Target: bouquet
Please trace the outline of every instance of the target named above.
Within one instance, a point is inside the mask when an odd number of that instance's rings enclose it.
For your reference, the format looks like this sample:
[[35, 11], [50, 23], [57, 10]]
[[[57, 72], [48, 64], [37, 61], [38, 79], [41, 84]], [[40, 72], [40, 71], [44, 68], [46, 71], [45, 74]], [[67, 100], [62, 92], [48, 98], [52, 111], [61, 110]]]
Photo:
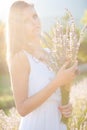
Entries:
[[[70, 66], [74, 63], [77, 58], [80, 45], [82, 41], [83, 37], [83, 35], [87, 27], [87, 26], [85, 26], [81, 29], [80, 34], [77, 32], [77, 30], [74, 19], [72, 15], [68, 9], [66, 9], [66, 11], [68, 18], [68, 22], [67, 20], [66, 25], [62, 24], [61, 22], [57, 20], [54, 26], [53, 25], [53, 29], [49, 32], [51, 33], [47, 33], [45, 32], [42, 37], [42, 42], [44, 46], [50, 50], [49, 53], [49, 58], [48, 65], [53, 72], [57, 73], [61, 66], [64, 64], [66, 60], [71, 59], [71, 62]], [[70, 87], [73, 85], [69, 84], [66, 86], [61, 87], [62, 97], [62, 104], [67, 104], [69, 99], [69, 95]]]
[[72, 65], [77, 58], [77, 55], [79, 50], [80, 44], [83, 38], [83, 35], [87, 27], [87, 25], [83, 27], [79, 35], [78, 32], [77, 32], [74, 19], [72, 15], [67, 8], [66, 11], [69, 17], [66, 25], [65, 26], [67, 27], [64, 27], [64, 26], [61, 22], [57, 20], [56, 24], [53, 27], [53, 28], [50, 33], [46, 33], [46, 32], [44, 33], [42, 38], [44, 46], [45, 45], [48, 49], [49, 47], [50, 53], [49, 53], [50, 55], [49, 56], [50, 60], [49, 65], [50, 67], [55, 73], [58, 72], [59, 68], [64, 64], [67, 59], [71, 59], [72, 60], [72, 64], [71, 62]]

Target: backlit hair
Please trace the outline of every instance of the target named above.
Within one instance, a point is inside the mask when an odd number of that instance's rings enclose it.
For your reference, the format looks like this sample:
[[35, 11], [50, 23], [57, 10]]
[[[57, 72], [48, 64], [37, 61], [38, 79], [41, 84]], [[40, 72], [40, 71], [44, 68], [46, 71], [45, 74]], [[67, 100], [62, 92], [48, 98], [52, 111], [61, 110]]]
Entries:
[[10, 8], [8, 20], [7, 27], [7, 40], [8, 38], [7, 43], [7, 58], [8, 64], [10, 60], [15, 54], [23, 49], [23, 45], [24, 43], [23, 38], [26, 36], [21, 34], [24, 32], [21, 32], [21, 30], [20, 23], [22, 19], [23, 21], [23, 13], [26, 8], [30, 8], [33, 7], [33, 4], [29, 3], [25, 1], [18, 1], [14, 2]]

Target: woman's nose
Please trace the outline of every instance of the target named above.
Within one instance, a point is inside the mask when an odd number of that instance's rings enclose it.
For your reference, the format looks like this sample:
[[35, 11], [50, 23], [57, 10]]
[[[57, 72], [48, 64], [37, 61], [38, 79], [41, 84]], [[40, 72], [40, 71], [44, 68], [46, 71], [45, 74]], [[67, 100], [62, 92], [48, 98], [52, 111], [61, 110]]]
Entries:
[[41, 26], [41, 23], [39, 19], [37, 18], [36, 22], [37, 26], [41, 27], [39, 26]]

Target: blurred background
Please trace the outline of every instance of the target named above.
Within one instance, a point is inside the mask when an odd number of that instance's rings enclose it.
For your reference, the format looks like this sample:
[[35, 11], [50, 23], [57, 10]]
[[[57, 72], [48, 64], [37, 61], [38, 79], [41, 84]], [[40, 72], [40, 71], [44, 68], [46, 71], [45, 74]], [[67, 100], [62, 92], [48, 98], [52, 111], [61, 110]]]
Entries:
[[[72, 14], [75, 20], [78, 30], [78, 32], [80, 32], [82, 27], [86, 24], [87, 24], [87, 0], [78, 0], [80, 1], [72, 0], [66, 0], [62, 1], [56, 0], [31, 0], [34, 4], [38, 14], [41, 20], [42, 28], [42, 32], [49, 32], [50, 30], [50, 29], [55, 22], [55, 20], [56, 18], [65, 20], [64, 21], [64, 23], [67, 19], [67, 17], [65, 15], [65, 8], [68, 8], [69, 10]], [[14, 105], [14, 101], [12, 93], [12, 89], [10, 83], [8, 69], [6, 59], [6, 41], [5, 36], [6, 30], [5, 32], [6, 26], [7, 18], [9, 10], [10, 5], [16, 0], [0, 0], [0, 109], [3, 109], [6, 114], [8, 114], [9, 109], [16, 105]], [[79, 67], [81, 72], [79, 76], [77, 76], [77, 81], [82, 81], [83, 78], [87, 79], [87, 33], [85, 33], [84, 36], [84, 38], [81, 44], [78, 56], [79, 62]], [[87, 86], [87, 80], [85, 80], [85, 84], [83, 84], [83, 86]], [[86, 111], [87, 113], [87, 108]], [[82, 82], [80, 83], [82, 84]]]

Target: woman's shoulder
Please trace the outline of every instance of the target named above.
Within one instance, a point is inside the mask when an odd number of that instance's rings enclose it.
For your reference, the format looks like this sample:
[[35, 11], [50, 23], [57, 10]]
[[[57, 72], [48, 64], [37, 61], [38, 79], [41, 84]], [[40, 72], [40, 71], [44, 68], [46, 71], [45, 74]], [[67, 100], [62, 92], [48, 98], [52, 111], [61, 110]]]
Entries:
[[29, 68], [30, 65], [29, 64], [28, 58], [27, 57], [23, 51], [19, 51], [21, 52], [16, 53], [12, 59], [11, 60], [11, 65], [10, 63], [11, 67], [10, 65], [11, 69], [15, 69], [13, 68], [18, 69], [19, 69], [23, 68], [21, 69], [26, 68], [26, 69]]

